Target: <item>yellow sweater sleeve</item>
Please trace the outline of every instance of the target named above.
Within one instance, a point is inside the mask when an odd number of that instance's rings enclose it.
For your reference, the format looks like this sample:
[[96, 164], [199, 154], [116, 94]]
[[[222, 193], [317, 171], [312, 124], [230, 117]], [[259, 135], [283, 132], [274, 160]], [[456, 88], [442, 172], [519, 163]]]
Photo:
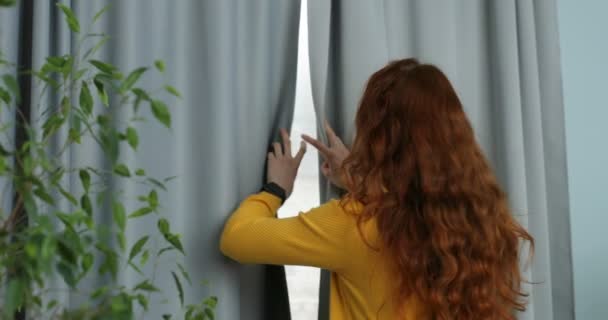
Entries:
[[345, 249], [344, 237], [354, 226], [354, 220], [342, 211], [337, 200], [332, 200], [318, 207], [294, 217], [278, 219], [276, 214], [280, 204], [280, 198], [266, 192], [262, 192], [250, 196], [244, 200], [226, 223], [221, 238], [220, 249], [227, 256], [241, 263], [253, 263], [264, 264], [313, 266], [334, 271], [342, 268], [348, 260], [348, 254]]

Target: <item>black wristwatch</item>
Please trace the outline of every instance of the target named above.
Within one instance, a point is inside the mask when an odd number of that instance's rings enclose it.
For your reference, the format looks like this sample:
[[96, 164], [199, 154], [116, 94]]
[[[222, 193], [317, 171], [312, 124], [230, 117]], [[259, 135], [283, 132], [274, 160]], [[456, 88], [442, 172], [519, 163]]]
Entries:
[[277, 184], [273, 182], [271, 182], [264, 184], [260, 191], [265, 191], [274, 195], [280, 198], [281, 200], [281, 204], [285, 203], [286, 197], [286, 192], [282, 187]]

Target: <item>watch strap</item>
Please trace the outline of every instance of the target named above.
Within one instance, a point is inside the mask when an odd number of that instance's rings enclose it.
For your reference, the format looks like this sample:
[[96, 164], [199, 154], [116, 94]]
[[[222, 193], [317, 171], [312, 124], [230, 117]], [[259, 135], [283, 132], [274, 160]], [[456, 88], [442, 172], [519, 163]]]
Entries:
[[282, 187], [277, 184], [273, 182], [269, 182], [269, 183], [264, 184], [261, 190], [272, 194], [280, 198], [281, 200], [281, 204], [285, 203], [286, 197], [286, 192]]

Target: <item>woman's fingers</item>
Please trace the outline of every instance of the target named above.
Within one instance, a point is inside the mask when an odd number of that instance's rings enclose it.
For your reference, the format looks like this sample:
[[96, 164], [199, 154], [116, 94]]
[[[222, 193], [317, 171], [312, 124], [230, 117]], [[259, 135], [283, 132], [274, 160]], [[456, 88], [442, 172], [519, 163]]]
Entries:
[[291, 143], [289, 135], [287, 131], [283, 128], [281, 128], [280, 131], [281, 136], [283, 144], [283, 151], [285, 155], [290, 156], [291, 156]]
[[278, 157], [276, 158], [283, 156], [283, 153], [282, 148], [280, 143], [276, 142], [274, 142], [273, 145], [275, 157]]
[[300, 145], [300, 147], [294, 159], [295, 158], [298, 168], [303, 158], [306, 151], [306, 144], [303, 140]]
[[302, 139], [317, 149], [325, 158], [329, 157], [330, 151], [330, 149], [325, 145], [321, 142], [316, 139], [311, 137], [307, 135], [302, 135]]
[[340, 141], [341, 141], [337, 136], [329, 124], [327, 120], [325, 120], [324, 123], [325, 128], [328, 139], [329, 145], [331, 146], [335, 145]]

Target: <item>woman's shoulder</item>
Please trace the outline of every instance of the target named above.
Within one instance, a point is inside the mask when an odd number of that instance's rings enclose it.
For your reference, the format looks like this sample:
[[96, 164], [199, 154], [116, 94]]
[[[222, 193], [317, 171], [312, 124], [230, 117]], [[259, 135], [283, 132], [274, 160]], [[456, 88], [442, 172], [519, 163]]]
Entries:
[[354, 199], [345, 197], [339, 198], [333, 198], [326, 202], [326, 204], [335, 208], [339, 211], [346, 214], [357, 215], [363, 211], [364, 205], [360, 202]]

